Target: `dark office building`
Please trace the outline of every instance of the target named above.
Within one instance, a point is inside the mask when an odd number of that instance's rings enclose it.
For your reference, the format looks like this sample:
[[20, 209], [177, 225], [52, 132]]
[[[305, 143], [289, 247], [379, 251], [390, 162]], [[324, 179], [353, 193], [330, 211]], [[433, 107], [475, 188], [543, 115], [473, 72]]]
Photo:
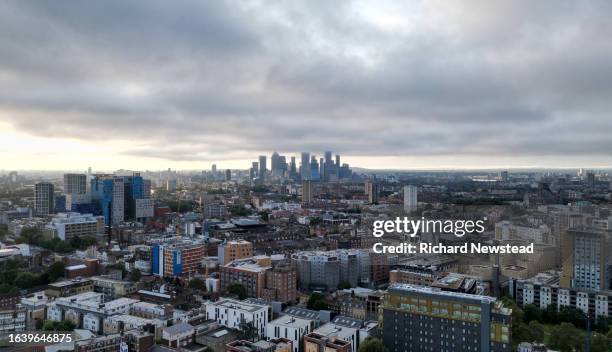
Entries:
[[449, 352], [468, 351], [472, 352], [511, 351], [511, 310], [502, 307], [501, 303], [492, 297], [444, 291], [435, 288], [402, 284], [392, 284], [383, 298], [379, 318], [384, 345], [392, 352], [430, 351]]

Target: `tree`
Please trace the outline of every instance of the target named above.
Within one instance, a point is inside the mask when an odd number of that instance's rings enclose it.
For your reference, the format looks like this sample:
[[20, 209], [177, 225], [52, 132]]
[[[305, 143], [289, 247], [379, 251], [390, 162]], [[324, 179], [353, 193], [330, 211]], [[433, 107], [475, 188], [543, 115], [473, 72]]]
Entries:
[[340, 289], [349, 289], [351, 288], [351, 284], [350, 283], [345, 281], [345, 282], [340, 283], [339, 288]]
[[564, 306], [560, 309], [559, 316], [559, 320], [573, 324], [575, 326], [582, 328], [586, 327], [586, 315], [582, 310], [566, 306]]
[[545, 333], [544, 326], [540, 323], [537, 321], [533, 320], [528, 324], [528, 328], [530, 332], [532, 339], [532, 341], [538, 342], [542, 342], [544, 341]]
[[19, 292], [19, 288], [15, 286], [8, 284], [2, 283], [4, 284], [0, 284], [0, 293], [2, 294], [11, 293], [15, 293]]
[[27, 289], [32, 287], [37, 280], [37, 276], [29, 272], [19, 272], [16, 277], [14, 283], [16, 286], [22, 289]]
[[512, 321], [517, 323], [512, 324], [512, 328], [513, 344], [517, 344], [520, 342], [526, 341], [528, 342], [531, 337], [525, 329], [526, 328], [525, 324], [521, 324], [523, 321], [524, 314], [522, 310], [515, 302], [512, 298], [505, 296], [501, 298], [503, 306], [512, 310]]
[[558, 322], [559, 318], [558, 317], [557, 307], [556, 309], [555, 305], [549, 304], [547, 307], [542, 313], [542, 322], [550, 324], [554, 324]]
[[313, 292], [309, 297], [309, 299], [307, 303], [307, 308], [312, 309], [314, 309], [314, 305], [317, 301], [322, 300], [325, 298], [323, 294], [317, 292]]
[[388, 352], [388, 350], [384, 345], [381, 340], [372, 337], [368, 337], [363, 341], [358, 349], [358, 352]]
[[129, 275], [129, 280], [134, 282], [138, 282], [139, 281], [141, 277], [141, 273], [139, 269], [136, 268], [132, 270]]
[[267, 222], [269, 219], [269, 213], [265, 211], [261, 211], [263, 212], [260, 212], [257, 214], [261, 216], [262, 220]]
[[322, 223], [324, 221], [319, 217], [313, 217], [309, 218], [309, 225], [314, 226], [316, 226]]
[[76, 326], [70, 321], [69, 320], [57, 321], [46, 320], [42, 325], [42, 329], [46, 331], [61, 331], [65, 332], [68, 331], [72, 331], [74, 330]]
[[58, 261], [56, 262], [55, 262], [48, 268], [47, 273], [49, 282], [54, 282], [58, 279], [64, 277], [65, 269], [65, 265], [62, 261]]
[[42, 238], [42, 234], [40, 230], [36, 228], [24, 228], [21, 232], [19, 237], [17, 240], [18, 243], [26, 243], [32, 245], [36, 245], [39, 243]]
[[599, 333], [593, 333], [591, 340], [591, 352], [606, 352], [610, 351], [610, 347], [611, 347], [610, 341], [607, 336], [604, 335]]
[[195, 278], [191, 280], [188, 285], [189, 288], [202, 291], [206, 291], [206, 285], [204, 281], [199, 278]]
[[246, 322], [248, 321], [242, 320], [239, 325], [238, 329], [239, 331], [239, 335], [242, 340], [245, 340], [253, 342], [257, 339], [259, 335], [256, 327], [252, 321]]
[[245, 287], [239, 284], [232, 284], [227, 287], [227, 293], [237, 295], [240, 300], [247, 298], [247, 291]]
[[327, 302], [326, 304], [324, 300], [319, 300], [315, 302], [313, 306], [313, 309], [318, 311], [322, 310], [326, 310], [328, 309]]
[[550, 347], [558, 350], [561, 352], [571, 352], [575, 350], [581, 351], [582, 350], [584, 338], [583, 337], [583, 333], [579, 330], [571, 323], [564, 322], [559, 325], [554, 327], [551, 332], [550, 339]]
[[532, 321], [541, 321], [542, 319], [542, 312], [539, 308], [532, 304], [529, 304], [523, 307], [524, 316], [523, 318], [526, 323], [528, 323]]
[[245, 216], [249, 214], [249, 213], [246, 208], [242, 205], [232, 205], [230, 209], [231, 214], [235, 216]]

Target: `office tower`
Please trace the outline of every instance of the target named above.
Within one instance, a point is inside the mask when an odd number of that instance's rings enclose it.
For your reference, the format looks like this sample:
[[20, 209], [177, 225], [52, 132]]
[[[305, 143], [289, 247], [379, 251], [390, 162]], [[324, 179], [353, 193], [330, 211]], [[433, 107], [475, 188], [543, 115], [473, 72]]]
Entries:
[[225, 265], [234, 260], [253, 256], [253, 243], [243, 240], [236, 240], [234, 241], [229, 241], [218, 246], [218, 260], [221, 265]]
[[267, 166], [266, 156], [262, 155], [260, 156], [259, 157], [259, 178], [261, 182], [265, 181], [266, 178]]
[[302, 203], [307, 204], [312, 203], [313, 199], [313, 184], [311, 180], [304, 180], [306, 181], [302, 181]]
[[587, 185], [592, 188], [593, 187], [595, 186], [595, 174], [592, 172], [587, 172], [586, 177], [587, 181]]
[[286, 160], [286, 156], [280, 156], [279, 159], [279, 176], [284, 176], [286, 172], [287, 174], [288, 168], [288, 166]]
[[372, 204], [378, 203], [378, 195], [379, 191], [378, 184], [371, 181], [366, 181], [365, 186], [366, 193], [368, 196], [368, 201], [371, 205]]
[[225, 172], [225, 179], [226, 181], [230, 181], [231, 179], [231, 169], [226, 169]]
[[64, 174], [64, 194], [68, 195], [69, 194], [85, 194], [87, 191], [87, 175], [83, 174], [67, 173], [69, 174]]
[[325, 163], [323, 158], [319, 158], [319, 179], [323, 181], [324, 181], [325, 169]]
[[404, 208], [405, 212], [410, 213], [416, 211], [417, 207], [417, 199], [418, 189], [416, 186], [408, 185], [404, 186], [403, 190], [404, 194]]
[[341, 155], [337, 154], [335, 156], [335, 166], [336, 176], [339, 178], [341, 178], [341, 169], [340, 156]]
[[294, 178], [297, 172], [296, 160], [295, 156], [292, 156], [290, 160], [291, 160], [290, 162], [289, 171], [291, 176]]
[[379, 320], [383, 342], [390, 352], [443, 351], [448, 352], [473, 351], [511, 351], [511, 310], [504, 307], [496, 298], [485, 296], [443, 291], [436, 288], [403, 284], [392, 284], [382, 298]]
[[91, 196], [93, 201], [97, 203], [105, 219], [105, 225], [114, 225], [125, 221], [144, 220], [146, 214], [151, 214], [153, 206], [153, 202], [150, 198], [150, 182], [145, 181], [137, 172], [132, 176], [96, 175], [91, 182]]
[[211, 171], [213, 174], [216, 174], [217, 170], [216, 164], [212, 164]]
[[67, 196], [65, 195], [58, 195], [53, 198], [55, 198], [54, 203], [54, 212], [57, 213], [61, 213], [66, 212]]
[[309, 152], [302, 152], [301, 155], [301, 161], [300, 172], [302, 180], [310, 180], [311, 178], [310, 156]]
[[258, 178], [259, 170], [259, 163], [257, 162], [252, 162], [252, 166], [250, 170], [250, 180], [254, 180], [257, 176]]
[[330, 178], [330, 174], [332, 171], [333, 165], [332, 156], [332, 152], [330, 151], [325, 151], [324, 156], [325, 159], [324, 164], [323, 171], [324, 169], [323, 176], [323, 181], [325, 182], [329, 182]]
[[38, 216], [44, 216], [50, 214], [54, 212], [54, 187], [52, 183], [48, 182], [40, 182], [35, 185], [35, 214]]
[[312, 155], [311, 158], [311, 166], [310, 175], [309, 179], [315, 181], [319, 181], [320, 179], [319, 165], [318, 163], [315, 155]]
[[581, 289], [600, 290], [607, 290], [612, 289], [612, 232], [608, 230], [596, 229], [592, 229], [583, 227], [579, 228], [568, 229], [565, 234], [562, 245], [563, 251], [562, 255], [563, 273], [560, 282], [561, 286]]
[[271, 173], [274, 175], [278, 173], [281, 169], [280, 162], [280, 154], [279, 156], [278, 152], [274, 152], [271, 157]]
[[500, 180], [503, 182], [508, 182], [509, 176], [508, 171], [501, 171], [500, 174]]
[[111, 222], [111, 205], [113, 197], [113, 180], [112, 175], [95, 175], [91, 181], [91, 187], [90, 185], [92, 199], [98, 206], [101, 212], [105, 219], [105, 224], [110, 226]]

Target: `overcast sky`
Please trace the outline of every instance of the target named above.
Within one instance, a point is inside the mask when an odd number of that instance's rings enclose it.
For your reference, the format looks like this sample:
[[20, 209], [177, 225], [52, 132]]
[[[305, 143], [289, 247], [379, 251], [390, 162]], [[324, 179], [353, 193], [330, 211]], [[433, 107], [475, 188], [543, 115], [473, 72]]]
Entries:
[[612, 1], [488, 1], [378, 1], [167, 1], [37, 1], [0, 1], [0, 169], [113, 169], [208, 168], [214, 162], [220, 167], [246, 168], [259, 154], [335, 151], [357, 167], [387, 168], [603, 167], [612, 166]]

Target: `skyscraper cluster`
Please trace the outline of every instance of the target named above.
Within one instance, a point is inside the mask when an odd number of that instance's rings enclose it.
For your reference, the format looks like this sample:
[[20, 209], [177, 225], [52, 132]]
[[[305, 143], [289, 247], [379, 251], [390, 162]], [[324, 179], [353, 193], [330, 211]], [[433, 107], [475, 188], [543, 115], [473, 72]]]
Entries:
[[333, 182], [343, 179], [351, 178], [352, 174], [349, 165], [340, 163], [340, 156], [338, 153], [333, 159], [331, 151], [326, 151], [323, 158], [317, 159], [317, 156], [308, 152], [302, 152], [299, 167], [298, 167], [295, 156], [291, 156], [288, 163], [287, 157], [276, 152], [272, 153], [270, 168], [268, 171], [267, 158], [264, 154], [260, 156], [257, 162], [253, 162], [250, 170], [250, 176], [251, 180], [256, 180], [260, 182], [265, 182], [270, 176], [276, 179], [287, 178], [304, 181]]

